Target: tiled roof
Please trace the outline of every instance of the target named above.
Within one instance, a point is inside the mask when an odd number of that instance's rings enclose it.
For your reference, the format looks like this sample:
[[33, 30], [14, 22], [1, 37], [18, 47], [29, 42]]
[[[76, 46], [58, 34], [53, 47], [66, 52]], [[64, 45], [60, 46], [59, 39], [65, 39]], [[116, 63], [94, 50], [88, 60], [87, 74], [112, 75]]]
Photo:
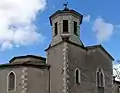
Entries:
[[48, 67], [50, 66], [46, 64], [46, 58], [40, 56], [32, 55], [26, 55], [24, 56], [20, 56], [14, 57], [9, 61], [10, 62], [6, 64], [2, 64], [1, 63], [0, 68], [4, 67], [17, 66], [29, 66], [42, 67]]

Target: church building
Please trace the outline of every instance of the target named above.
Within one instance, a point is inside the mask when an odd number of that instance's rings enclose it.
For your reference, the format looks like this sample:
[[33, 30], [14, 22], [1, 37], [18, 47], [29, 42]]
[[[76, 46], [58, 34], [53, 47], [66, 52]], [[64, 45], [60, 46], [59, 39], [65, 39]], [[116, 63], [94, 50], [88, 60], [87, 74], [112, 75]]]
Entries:
[[40, 57], [42, 56], [30, 55], [18, 56], [11, 59], [8, 64], [1, 64], [0, 67], [0, 93], [120, 93], [119, 86], [120, 86], [120, 82], [116, 81], [113, 77], [113, 65], [112, 63], [114, 59], [104, 48], [102, 45], [85, 46], [82, 42], [80, 38], [80, 28], [82, 23], [83, 15], [74, 10], [70, 9], [65, 5], [65, 7], [63, 10], [59, 10], [57, 11], [49, 17], [52, 30], [52, 40], [47, 49], [45, 49], [46, 53], [46, 58]]

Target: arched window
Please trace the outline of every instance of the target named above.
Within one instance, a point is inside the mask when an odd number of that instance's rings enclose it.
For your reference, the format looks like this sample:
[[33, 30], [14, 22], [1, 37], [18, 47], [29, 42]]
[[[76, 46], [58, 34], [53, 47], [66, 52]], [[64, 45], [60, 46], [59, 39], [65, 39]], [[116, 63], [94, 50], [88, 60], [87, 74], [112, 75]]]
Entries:
[[104, 73], [102, 68], [98, 68], [96, 74], [96, 83], [98, 87], [105, 87], [105, 82]]
[[77, 23], [78, 22], [74, 21], [74, 34], [78, 36], [77, 30], [78, 26], [77, 28]]
[[53, 25], [55, 26], [55, 30], [54, 35], [56, 36], [58, 33], [58, 23], [57, 22]]
[[75, 71], [75, 80], [76, 84], [80, 84], [80, 70], [77, 68]]
[[8, 72], [8, 76], [7, 79], [8, 77], [7, 81], [8, 87], [8, 91], [16, 90], [15, 89], [16, 77], [15, 73], [12, 71], [9, 73]]
[[63, 33], [68, 33], [68, 20], [63, 20]]

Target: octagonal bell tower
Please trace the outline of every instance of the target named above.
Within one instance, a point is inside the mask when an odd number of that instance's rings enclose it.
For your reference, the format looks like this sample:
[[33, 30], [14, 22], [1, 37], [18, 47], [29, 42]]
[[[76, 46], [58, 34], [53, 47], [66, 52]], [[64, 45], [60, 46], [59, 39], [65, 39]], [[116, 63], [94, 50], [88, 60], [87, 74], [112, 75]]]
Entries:
[[50, 23], [52, 27], [52, 39], [51, 46], [53, 46], [57, 44], [62, 41], [62, 38], [67, 38], [70, 42], [75, 43], [79, 45], [83, 45], [80, 39], [80, 25], [82, 22], [82, 20], [83, 16], [77, 12], [73, 10], [71, 10], [67, 8], [67, 4], [65, 4], [65, 8], [63, 10], [59, 10], [52, 15], [50, 17]]
[[[55, 13], [50, 16], [50, 23], [52, 27], [52, 40], [48, 48], [47, 50], [46, 48], [47, 56], [47, 64], [51, 65], [50, 66], [50, 93], [77, 93], [79, 92], [75, 92], [74, 89], [79, 89], [80, 85], [79, 84], [74, 82], [75, 80], [74, 71], [77, 71], [76, 68], [79, 68], [77, 64], [73, 61], [70, 59], [72, 54], [71, 52], [72, 50], [77, 51], [78, 51], [78, 48], [80, 52], [78, 55], [81, 53], [81, 55], [84, 55], [84, 50], [81, 49], [80, 46], [84, 47], [80, 39], [80, 25], [82, 22], [82, 20], [83, 16], [74, 10], [69, 9], [67, 8], [67, 4], [65, 4], [65, 6], [63, 10], [59, 10], [55, 12]], [[72, 57], [72, 58], [81, 59], [81, 60], [85, 58], [81, 56], [77, 58], [76, 57]]]

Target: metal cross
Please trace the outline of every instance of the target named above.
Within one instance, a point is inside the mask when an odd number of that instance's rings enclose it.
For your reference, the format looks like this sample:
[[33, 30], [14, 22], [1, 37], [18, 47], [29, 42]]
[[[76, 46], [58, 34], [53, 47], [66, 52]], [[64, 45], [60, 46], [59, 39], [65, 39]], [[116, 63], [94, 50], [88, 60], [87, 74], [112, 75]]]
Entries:
[[63, 4], [65, 9], [67, 9], [68, 3], [69, 2], [67, 2]]

